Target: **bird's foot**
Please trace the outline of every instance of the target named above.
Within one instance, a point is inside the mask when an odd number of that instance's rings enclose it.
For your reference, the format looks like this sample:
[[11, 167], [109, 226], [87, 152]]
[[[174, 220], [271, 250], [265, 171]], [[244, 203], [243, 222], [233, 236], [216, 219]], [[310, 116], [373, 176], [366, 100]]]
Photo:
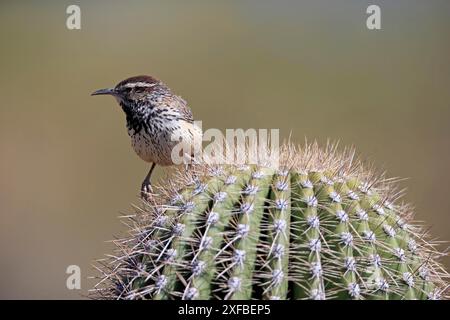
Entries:
[[150, 181], [146, 180], [144, 180], [141, 186], [141, 198], [144, 200], [149, 200], [150, 196], [150, 195], [153, 191]]

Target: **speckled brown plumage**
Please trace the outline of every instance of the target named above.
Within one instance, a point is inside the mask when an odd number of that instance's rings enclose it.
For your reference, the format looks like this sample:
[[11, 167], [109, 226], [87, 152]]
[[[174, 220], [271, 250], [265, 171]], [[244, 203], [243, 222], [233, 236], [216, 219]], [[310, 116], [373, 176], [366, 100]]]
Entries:
[[132, 147], [141, 159], [152, 164], [150, 171], [142, 183], [141, 192], [144, 197], [150, 189], [150, 177], [155, 165], [167, 166], [175, 164], [172, 155], [172, 149], [180, 142], [174, 137], [182, 137], [183, 150], [190, 150], [189, 155], [193, 155], [194, 144], [201, 145], [202, 130], [195, 125], [192, 113], [185, 100], [175, 94], [161, 81], [151, 76], [141, 75], [126, 79], [118, 83], [114, 88], [97, 90], [93, 95], [109, 94], [115, 97], [125, 114], [128, 133], [131, 139]]

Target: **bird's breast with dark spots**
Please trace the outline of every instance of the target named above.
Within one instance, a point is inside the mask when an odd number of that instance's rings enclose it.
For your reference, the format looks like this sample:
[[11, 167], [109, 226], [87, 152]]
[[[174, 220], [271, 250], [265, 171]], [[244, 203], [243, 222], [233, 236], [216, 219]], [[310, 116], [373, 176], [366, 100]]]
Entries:
[[[162, 105], [156, 106], [148, 102], [142, 105], [132, 105], [132, 107], [126, 107], [124, 104], [122, 107], [126, 115], [128, 133], [131, 139], [131, 143], [133, 148], [140, 158], [148, 162], [153, 162], [159, 165], [173, 165], [171, 157], [172, 150], [177, 142], [171, 139], [174, 132], [181, 133], [182, 136], [185, 136], [183, 123], [184, 116], [180, 114], [179, 110], [168, 105]], [[188, 131], [185, 135], [189, 135]]]

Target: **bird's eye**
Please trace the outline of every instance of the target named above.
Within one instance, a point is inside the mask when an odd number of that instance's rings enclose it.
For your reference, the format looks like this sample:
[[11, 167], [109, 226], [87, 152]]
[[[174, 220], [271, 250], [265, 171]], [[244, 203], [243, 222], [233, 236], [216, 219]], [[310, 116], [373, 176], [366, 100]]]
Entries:
[[142, 92], [146, 90], [146, 88], [144, 87], [137, 86], [133, 88], [134, 90], [134, 92]]
[[129, 87], [123, 87], [118, 90], [123, 94], [129, 94], [127, 93], [131, 92], [131, 88]]

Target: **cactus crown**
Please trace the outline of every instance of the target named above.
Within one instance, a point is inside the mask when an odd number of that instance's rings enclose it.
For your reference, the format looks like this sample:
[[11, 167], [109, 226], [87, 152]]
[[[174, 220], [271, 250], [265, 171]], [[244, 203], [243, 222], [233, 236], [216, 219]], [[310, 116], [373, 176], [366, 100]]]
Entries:
[[93, 290], [94, 297], [112, 299], [375, 299], [435, 299], [445, 296], [447, 274], [437, 260], [442, 256], [417, 224], [413, 224], [411, 207], [397, 202], [400, 195], [393, 180], [378, 176], [355, 159], [353, 150], [338, 152], [336, 146], [330, 145], [323, 149], [314, 144], [301, 148], [286, 144], [282, 150], [281, 167], [277, 170], [257, 165], [228, 165], [220, 166], [196, 165], [187, 172], [183, 169], [177, 170], [169, 180], [155, 189], [148, 202], [144, 202], [129, 219], [130, 235], [115, 242], [118, 253], [99, 262], [100, 282]]

